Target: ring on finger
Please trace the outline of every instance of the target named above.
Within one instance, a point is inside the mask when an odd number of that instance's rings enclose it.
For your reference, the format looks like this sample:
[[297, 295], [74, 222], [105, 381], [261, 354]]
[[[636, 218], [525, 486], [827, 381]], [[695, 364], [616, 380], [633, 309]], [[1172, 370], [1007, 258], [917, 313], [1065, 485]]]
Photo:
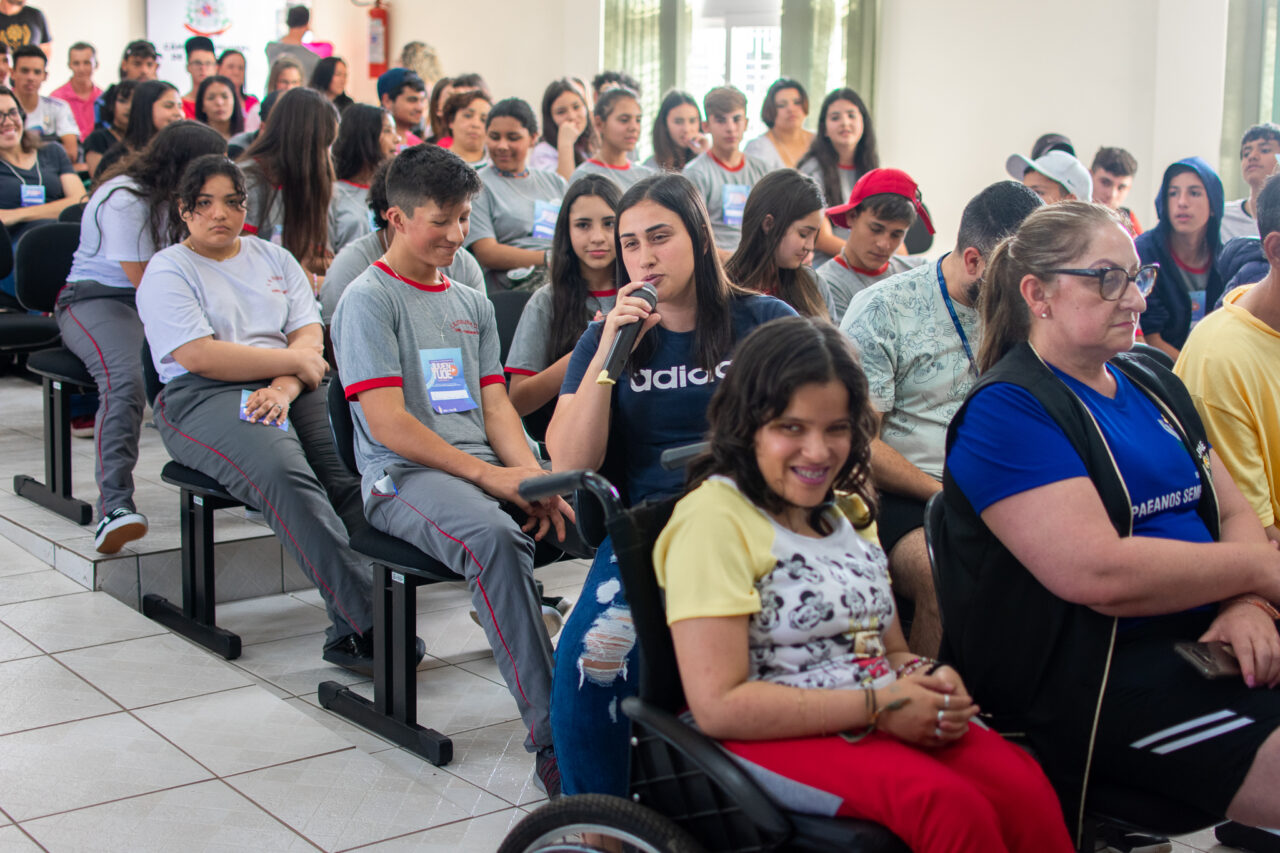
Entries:
[[942, 738], [943, 733], [940, 727], [935, 727], [934, 734], [935, 738]]
[[944, 700], [943, 709], [949, 709], [950, 699], [950, 694], [944, 694]]
[[940, 724], [943, 720], [944, 711], [940, 708], [937, 712], [937, 723]]

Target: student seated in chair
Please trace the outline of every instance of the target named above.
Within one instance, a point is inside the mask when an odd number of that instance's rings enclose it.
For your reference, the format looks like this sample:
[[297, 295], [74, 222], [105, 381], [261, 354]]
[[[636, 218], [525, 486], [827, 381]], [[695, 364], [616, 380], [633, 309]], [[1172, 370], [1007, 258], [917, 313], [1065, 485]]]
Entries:
[[535, 543], [551, 532], [561, 541], [574, 514], [561, 498], [529, 504], [519, 497], [516, 486], [524, 479], [544, 473], [528, 444], [504, 385], [494, 309], [482, 293], [456, 285], [439, 271], [450, 264], [467, 237], [472, 197], [482, 189], [479, 176], [461, 158], [437, 146], [416, 146], [398, 156], [388, 172], [388, 222], [397, 235], [384, 255], [350, 285], [337, 306], [331, 331], [355, 426], [355, 453], [362, 476], [366, 516], [375, 528], [407, 541], [467, 578], [473, 605], [529, 734], [525, 748], [536, 753], [537, 779], [551, 796], [558, 795], [560, 785], [549, 720], [552, 652], [532, 574]]
[[[252, 236], [240, 236], [245, 219], [246, 193], [243, 173], [222, 154], [207, 154], [192, 160], [179, 183], [175, 204], [189, 236], [152, 256], [135, 299], [159, 378], [166, 384], [154, 403], [155, 422], [166, 449], [175, 460], [214, 479], [239, 501], [259, 509], [287, 551], [320, 591], [333, 626], [327, 631], [324, 660], [364, 673], [373, 671], [371, 578], [363, 559], [349, 548], [349, 529], [361, 523], [358, 485], [338, 457], [329, 433], [325, 393], [320, 387], [328, 366], [323, 358], [320, 316], [305, 273], [287, 250]], [[419, 639], [418, 660], [425, 653]]]

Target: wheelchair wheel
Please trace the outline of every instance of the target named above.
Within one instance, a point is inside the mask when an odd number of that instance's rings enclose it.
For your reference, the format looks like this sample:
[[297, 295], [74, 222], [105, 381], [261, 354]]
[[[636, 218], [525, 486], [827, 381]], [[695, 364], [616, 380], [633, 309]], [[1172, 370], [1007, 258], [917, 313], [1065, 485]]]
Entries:
[[702, 848], [686, 831], [669, 819], [637, 803], [609, 795], [587, 794], [560, 798], [537, 809], [513, 828], [497, 853], [531, 853], [537, 851], [570, 853], [702, 853]]

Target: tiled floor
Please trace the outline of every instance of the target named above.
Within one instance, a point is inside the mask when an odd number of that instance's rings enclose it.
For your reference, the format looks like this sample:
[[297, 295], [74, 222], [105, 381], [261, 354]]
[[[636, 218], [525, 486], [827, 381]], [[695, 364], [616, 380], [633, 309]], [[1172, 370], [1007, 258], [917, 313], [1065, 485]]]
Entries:
[[[440, 769], [319, 708], [315, 690], [322, 679], [354, 682], [361, 692], [371, 692], [371, 684], [321, 662], [319, 654], [327, 618], [313, 591], [220, 605], [219, 623], [243, 635], [243, 657], [228, 663], [170, 633], [103, 592], [88, 592], [7, 540], [0, 541], [0, 851], [274, 850], [493, 851], [510, 827], [545, 797], [531, 782], [532, 758], [524, 752], [522, 727], [480, 631], [470, 620], [465, 590], [452, 584], [420, 589], [419, 612], [429, 654], [419, 677], [419, 720], [454, 737], [455, 759]], [[575, 594], [587, 567], [572, 561], [540, 572], [549, 591]]]
[[[218, 623], [242, 636], [245, 651], [235, 662], [225, 662], [164, 629], [106, 593], [86, 591], [78, 558], [91, 554], [91, 533], [0, 489], [0, 710], [0, 851], [141, 851], [350, 850], [491, 853], [514, 824], [545, 799], [531, 780], [532, 758], [523, 750], [523, 730], [481, 632], [468, 616], [469, 596], [460, 584], [439, 584], [418, 590], [419, 630], [429, 653], [418, 675], [420, 721], [452, 737], [455, 760], [439, 769], [318, 707], [318, 682], [335, 679], [371, 695], [372, 684], [320, 660], [326, 616], [314, 589], [219, 605]], [[176, 496], [157, 476], [166, 457], [153, 431], [144, 429], [139, 469], [139, 505], [151, 517], [152, 533], [103, 580], [124, 601], [173, 578], [172, 556], [147, 552], [176, 546]], [[0, 483], [18, 472], [41, 474], [38, 388], [10, 377], [0, 377]], [[538, 570], [548, 592], [576, 598], [587, 566], [573, 560]], [[219, 541], [262, 538], [262, 528], [234, 511], [219, 511]], [[74, 445], [77, 495], [93, 496], [91, 443]], [[1177, 852], [1226, 851], [1206, 832], [1175, 842]], [[229, 561], [252, 565], [262, 557], [246, 544]], [[281, 560], [282, 584], [289, 589], [289, 561]]]

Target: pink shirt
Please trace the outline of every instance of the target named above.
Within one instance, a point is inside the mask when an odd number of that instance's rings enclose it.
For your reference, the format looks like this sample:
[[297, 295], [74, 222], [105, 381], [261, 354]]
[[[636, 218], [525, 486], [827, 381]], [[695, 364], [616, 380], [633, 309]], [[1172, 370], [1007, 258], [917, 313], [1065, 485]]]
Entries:
[[69, 105], [80, 132], [80, 138], [84, 140], [94, 129], [94, 104], [103, 92], [101, 88], [94, 86], [90, 95], [84, 98], [78, 96], [73, 87], [72, 82], [68, 82], [52, 92], [51, 96], [63, 100]]

